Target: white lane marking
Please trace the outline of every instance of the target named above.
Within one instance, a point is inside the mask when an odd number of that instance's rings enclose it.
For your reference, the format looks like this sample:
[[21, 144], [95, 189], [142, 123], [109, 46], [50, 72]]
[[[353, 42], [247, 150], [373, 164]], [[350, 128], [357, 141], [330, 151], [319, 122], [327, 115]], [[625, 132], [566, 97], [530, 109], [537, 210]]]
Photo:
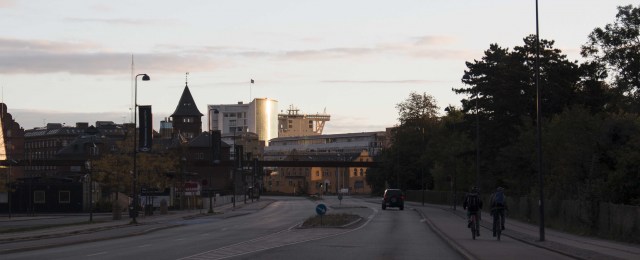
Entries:
[[141, 245], [137, 247], [139, 248], [148, 247], [152, 245], [150, 244], [144, 244], [146, 245]]
[[179, 238], [177, 239], [173, 240], [175, 241], [181, 241], [187, 239], [185, 238]]
[[87, 255], [87, 257], [95, 256], [105, 254], [108, 252], [106, 251], [102, 252], [101, 252], [93, 254]]

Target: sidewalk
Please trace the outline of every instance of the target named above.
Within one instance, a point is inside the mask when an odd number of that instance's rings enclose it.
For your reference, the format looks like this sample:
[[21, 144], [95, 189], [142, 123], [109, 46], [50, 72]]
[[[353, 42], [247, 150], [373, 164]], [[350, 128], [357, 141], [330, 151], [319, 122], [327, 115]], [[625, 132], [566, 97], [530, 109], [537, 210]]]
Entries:
[[[481, 236], [472, 241], [470, 232], [466, 225], [466, 213], [462, 208], [458, 208], [455, 212], [448, 206], [426, 204], [422, 207], [421, 203], [407, 202], [421, 214], [429, 226], [453, 247], [470, 259], [551, 259], [566, 257], [570, 259], [640, 259], [640, 245], [628, 244], [589, 237], [579, 236], [561, 232], [547, 228], [545, 230], [545, 241], [539, 242], [539, 226], [506, 218], [506, 229], [502, 233], [502, 240], [498, 241], [492, 235], [492, 220], [490, 215], [483, 212], [481, 224]], [[538, 254], [545, 254], [544, 250], [550, 257], [544, 257]]]
[[[112, 220], [104, 215], [101, 222], [73, 225], [65, 225], [43, 229], [39, 229], [21, 232], [0, 233], [0, 254], [73, 244], [113, 239], [144, 234], [158, 230], [181, 226], [184, 220], [213, 215], [207, 214], [208, 209], [197, 210], [171, 211], [165, 215], [161, 215], [155, 211], [153, 216], [141, 216], [137, 218], [137, 224], [130, 224], [131, 219], [124, 215], [121, 220]], [[237, 202], [234, 210], [232, 203], [214, 207], [215, 217], [228, 218], [248, 214], [250, 210], [257, 210], [265, 207], [275, 200], [262, 199], [252, 203], [251, 201], [243, 202]], [[18, 222], [27, 224], [31, 221], [47, 221], [47, 219], [64, 218], [64, 216], [39, 216], [35, 217], [17, 216], [10, 219], [6, 218], [0, 220], [0, 225]], [[82, 217], [86, 219], [86, 214]]]

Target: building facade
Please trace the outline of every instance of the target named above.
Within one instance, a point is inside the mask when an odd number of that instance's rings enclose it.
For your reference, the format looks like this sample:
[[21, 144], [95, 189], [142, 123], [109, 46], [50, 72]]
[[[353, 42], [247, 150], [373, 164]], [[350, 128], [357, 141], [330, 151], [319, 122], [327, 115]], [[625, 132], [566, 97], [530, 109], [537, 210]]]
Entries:
[[244, 132], [251, 132], [258, 135], [258, 139], [262, 141], [267, 145], [269, 140], [277, 137], [278, 131], [278, 101], [273, 99], [265, 98], [257, 98], [248, 104], [241, 103], [225, 105], [227, 104], [208, 105], [209, 126], [210, 130], [220, 130], [223, 135]]
[[[382, 151], [385, 140], [385, 132], [365, 132], [360, 133], [290, 137], [272, 139], [269, 146], [265, 148], [264, 160], [307, 161], [372, 161]], [[263, 180], [266, 191], [293, 194], [297, 193], [314, 194], [346, 192], [350, 193], [367, 194], [371, 192], [371, 187], [366, 182], [366, 175], [368, 168], [364, 167], [280, 167], [273, 169], [269, 169]]]
[[299, 110], [291, 105], [287, 111], [287, 113], [282, 113], [278, 114], [278, 137], [310, 136], [315, 135], [321, 135], [324, 128], [325, 122], [330, 121], [330, 115], [325, 113], [312, 115], [306, 114], [301, 114]]
[[193, 139], [194, 138], [202, 133], [202, 114], [197, 107], [188, 86], [186, 84], [182, 94], [174, 113], [171, 115], [173, 131], [173, 135], [178, 137], [178, 135], [187, 140]]

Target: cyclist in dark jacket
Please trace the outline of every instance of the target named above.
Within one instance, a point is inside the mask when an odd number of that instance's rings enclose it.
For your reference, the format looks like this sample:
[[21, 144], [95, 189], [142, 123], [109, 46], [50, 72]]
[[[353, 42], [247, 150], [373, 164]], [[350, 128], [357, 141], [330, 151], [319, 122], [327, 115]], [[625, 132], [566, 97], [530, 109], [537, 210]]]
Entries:
[[[490, 203], [491, 209], [491, 215], [497, 214], [497, 220], [499, 221], [501, 230], [505, 230], [505, 211], [508, 210], [506, 201], [506, 197], [504, 194], [504, 188], [498, 187], [495, 192], [491, 195]], [[496, 232], [495, 228], [499, 228], [496, 222], [494, 225], [493, 236], [496, 236]]]
[[[466, 194], [464, 200], [463, 205], [463, 209], [467, 210], [468, 223], [468, 227], [471, 228], [471, 215], [475, 215], [478, 222], [481, 220], [481, 216], [480, 211], [482, 208], [483, 204], [480, 196], [478, 187], [474, 186], [469, 193]], [[477, 232], [477, 236], [480, 236], [478, 228]]]

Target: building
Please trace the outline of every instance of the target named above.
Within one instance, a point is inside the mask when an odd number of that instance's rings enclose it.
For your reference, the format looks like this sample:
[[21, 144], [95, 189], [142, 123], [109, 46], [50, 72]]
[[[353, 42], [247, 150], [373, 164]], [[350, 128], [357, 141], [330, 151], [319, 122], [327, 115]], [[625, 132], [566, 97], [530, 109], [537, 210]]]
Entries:
[[269, 140], [277, 137], [278, 133], [278, 118], [277, 114], [278, 108], [278, 101], [273, 99], [265, 98], [257, 98], [248, 104], [241, 103], [226, 105], [221, 104], [215, 105], [208, 105], [209, 127], [210, 130], [220, 130], [223, 135], [241, 132], [251, 132], [258, 134], [258, 139], [262, 141], [267, 145]]
[[194, 138], [202, 133], [202, 123], [201, 118], [203, 115], [198, 109], [188, 86], [186, 83], [182, 95], [174, 112], [171, 116], [171, 120], [174, 136], [180, 136], [184, 139], [189, 140]]
[[291, 105], [287, 111], [287, 113], [278, 114], [278, 137], [310, 136], [315, 135], [321, 135], [326, 121], [330, 121], [330, 115], [325, 113], [312, 115], [304, 114], [300, 114], [298, 109]]
[[9, 205], [10, 194], [7, 192], [9, 185], [14, 183], [24, 175], [23, 168], [11, 166], [13, 162], [23, 159], [24, 153], [24, 130], [13, 118], [11, 114], [7, 112], [7, 107], [5, 103], [0, 103], [0, 160], [10, 162], [8, 167], [0, 167], [0, 210], [4, 210], [8, 209]]
[[[264, 160], [315, 161], [372, 161], [382, 150], [385, 139], [385, 132], [365, 132], [356, 133], [291, 137], [284, 137], [272, 139], [269, 146], [265, 147]], [[329, 167], [281, 167], [274, 169], [270, 169], [263, 180], [266, 191], [292, 194], [297, 193], [317, 194], [322, 193], [336, 193], [342, 190], [352, 193], [371, 193], [371, 188], [366, 182], [366, 173], [368, 169], [364, 167], [351, 167], [347, 168]]]

